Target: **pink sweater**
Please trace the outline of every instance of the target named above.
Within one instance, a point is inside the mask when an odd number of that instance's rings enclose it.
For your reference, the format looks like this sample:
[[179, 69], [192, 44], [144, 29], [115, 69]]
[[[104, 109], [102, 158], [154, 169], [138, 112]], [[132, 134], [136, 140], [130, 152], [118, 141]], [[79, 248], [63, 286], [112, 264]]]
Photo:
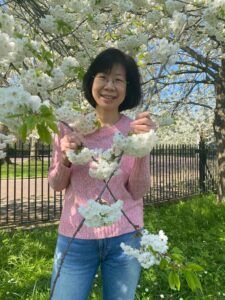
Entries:
[[[59, 233], [66, 236], [71, 237], [81, 221], [82, 217], [78, 211], [78, 207], [85, 204], [88, 199], [96, 199], [104, 185], [103, 181], [90, 177], [88, 172], [89, 168], [88, 164], [86, 165], [74, 165], [67, 167], [61, 163], [60, 139], [71, 130], [60, 123], [60, 136], [56, 135], [54, 142], [52, 160], [48, 177], [50, 186], [57, 191], [65, 190], [65, 194], [64, 203], [59, 226]], [[143, 196], [149, 189], [150, 183], [149, 160], [149, 155], [143, 158], [137, 158], [123, 155], [120, 166], [121, 172], [112, 178], [109, 183], [109, 187], [116, 198], [124, 201], [123, 210], [134, 224], [143, 227]], [[123, 115], [119, 121], [111, 127], [103, 127], [99, 130], [91, 134], [85, 136], [85, 146], [91, 149], [98, 148], [106, 149], [110, 148], [114, 134], [119, 131], [126, 136], [130, 130], [130, 125], [131, 119]], [[112, 225], [97, 228], [89, 227], [84, 224], [76, 236], [77, 238], [86, 239], [99, 239], [116, 236], [133, 231], [133, 226], [129, 224], [125, 217], [122, 215], [121, 219]], [[107, 189], [101, 197], [111, 203], [115, 202]]]

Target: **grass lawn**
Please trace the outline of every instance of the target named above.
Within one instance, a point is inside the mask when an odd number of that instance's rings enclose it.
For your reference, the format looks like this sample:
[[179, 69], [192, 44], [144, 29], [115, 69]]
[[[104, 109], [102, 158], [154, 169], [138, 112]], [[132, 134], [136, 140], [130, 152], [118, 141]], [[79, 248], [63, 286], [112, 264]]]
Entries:
[[[183, 250], [188, 261], [192, 261], [197, 263], [204, 267], [204, 271], [200, 273], [200, 277], [203, 289], [203, 293], [199, 292], [193, 293], [188, 289], [186, 284], [183, 280], [180, 292], [170, 290], [167, 281], [167, 275], [161, 271], [156, 267], [142, 272], [141, 278], [137, 292], [136, 300], [163, 299], [189, 299], [193, 300], [202, 299], [225, 299], [225, 205], [217, 205], [213, 196], [203, 196], [201, 197], [196, 197], [190, 200], [173, 204], [168, 204], [156, 207], [149, 206], [145, 208], [145, 227], [155, 233], [162, 228], [168, 236], [171, 246], [176, 246]], [[57, 234], [57, 225], [50, 225], [45, 227], [26, 230], [14, 230], [10, 232], [0, 231], [0, 300], [7, 300], [21, 299], [25, 300], [41, 300], [48, 299], [49, 295], [49, 284], [54, 250]], [[101, 300], [100, 292], [101, 286], [101, 278], [97, 275], [93, 288], [92, 294], [89, 300]]]
[[47, 160], [45, 161], [33, 160], [27, 161], [29, 160], [24, 160], [23, 164], [19, 163], [13, 164], [3, 164], [0, 168], [0, 173], [1, 179], [7, 179], [21, 178], [23, 174], [23, 178], [45, 177], [47, 177], [49, 165]]

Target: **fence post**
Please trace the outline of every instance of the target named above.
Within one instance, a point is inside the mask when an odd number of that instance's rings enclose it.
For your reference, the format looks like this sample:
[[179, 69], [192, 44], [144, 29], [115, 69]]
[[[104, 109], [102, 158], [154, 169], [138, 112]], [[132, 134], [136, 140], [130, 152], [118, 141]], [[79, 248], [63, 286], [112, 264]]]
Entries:
[[206, 178], [206, 168], [207, 156], [207, 152], [205, 142], [203, 138], [204, 137], [200, 137], [199, 148], [199, 184], [200, 192], [203, 193], [206, 191], [206, 186], [205, 182]]

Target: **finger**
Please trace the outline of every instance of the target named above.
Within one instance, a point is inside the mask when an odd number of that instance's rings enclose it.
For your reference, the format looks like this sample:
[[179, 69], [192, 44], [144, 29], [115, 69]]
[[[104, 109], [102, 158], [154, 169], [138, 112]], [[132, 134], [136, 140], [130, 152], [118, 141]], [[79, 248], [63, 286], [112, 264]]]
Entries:
[[138, 119], [130, 123], [131, 126], [138, 125], [143, 125], [141, 124], [146, 125], [151, 125], [152, 123], [152, 121], [145, 117], [145, 118]]
[[67, 137], [67, 141], [71, 143], [75, 143], [80, 144], [78, 145], [84, 144], [84, 137], [82, 135], [78, 134], [75, 134], [71, 135]]
[[133, 127], [133, 132], [138, 133], [145, 133], [150, 131], [151, 129], [152, 128], [148, 125], [137, 125]]
[[61, 151], [64, 152], [68, 151], [69, 150], [77, 150], [79, 147], [80, 146], [76, 143], [65, 143], [61, 145]]
[[83, 134], [82, 134], [77, 130], [75, 130], [75, 136], [76, 136], [83, 142], [81, 143], [85, 143], [85, 138]]
[[145, 117], [149, 119], [150, 119], [150, 113], [147, 111], [139, 113], [138, 113], [136, 117], [136, 119], [140, 119]]

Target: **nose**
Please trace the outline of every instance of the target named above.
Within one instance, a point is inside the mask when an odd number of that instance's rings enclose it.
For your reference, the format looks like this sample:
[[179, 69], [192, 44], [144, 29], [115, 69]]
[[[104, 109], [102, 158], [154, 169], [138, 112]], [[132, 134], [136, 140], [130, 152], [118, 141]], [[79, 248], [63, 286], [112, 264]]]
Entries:
[[105, 84], [105, 88], [114, 89], [115, 89], [115, 85], [114, 80], [108, 79]]

